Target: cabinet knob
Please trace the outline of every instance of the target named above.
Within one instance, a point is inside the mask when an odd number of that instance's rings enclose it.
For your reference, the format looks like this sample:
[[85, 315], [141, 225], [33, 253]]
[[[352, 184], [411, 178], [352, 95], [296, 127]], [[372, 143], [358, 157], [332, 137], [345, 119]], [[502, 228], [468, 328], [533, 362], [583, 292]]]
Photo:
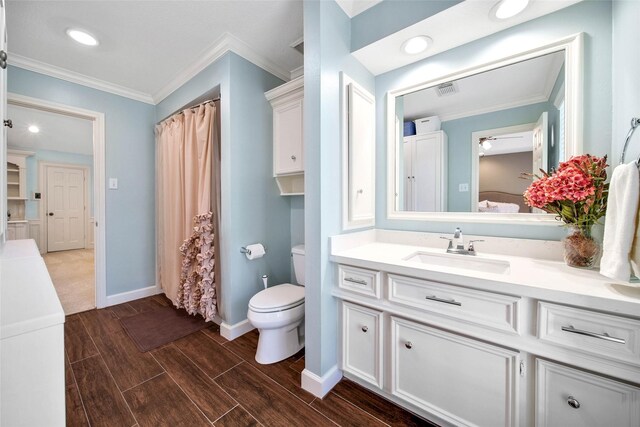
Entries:
[[54, 216], [54, 213], [53, 212], [49, 212], [48, 215], [50, 216]]
[[295, 155], [291, 155], [291, 159], [294, 161], [297, 159]]
[[579, 402], [579, 401], [572, 396], [569, 396], [567, 400], [568, 405], [575, 409], [581, 408], [579, 407], [581, 406]]
[[357, 191], [358, 194], [363, 194], [363, 189], [360, 189], [358, 190]]
[[361, 329], [365, 334], [368, 330], [368, 327], [367, 326], [363, 326]]
[[413, 345], [412, 342], [409, 341], [405, 343], [405, 347], [408, 349], [411, 349]]

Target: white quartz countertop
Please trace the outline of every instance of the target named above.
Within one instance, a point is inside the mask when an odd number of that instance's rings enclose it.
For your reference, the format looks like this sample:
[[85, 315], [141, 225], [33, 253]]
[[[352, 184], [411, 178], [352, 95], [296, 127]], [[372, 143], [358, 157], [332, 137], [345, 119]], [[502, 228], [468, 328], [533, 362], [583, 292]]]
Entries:
[[40, 255], [33, 240], [6, 241], [0, 252], [0, 338], [4, 339], [32, 331], [49, 327], [58, 324], [64, 323], [65, 315], [43, 259]]
[[[463, 258], [507, 261], [510, 265], [509, 271], [503, 274], [408, 261], [403, 260], [418, 252], [424, 252], [438, 255], [445, 254], [445, 249], [413, 244], [407, 244], [372, 241], [356, 237], [354, 244], [332, 243], [331, 261], [340, 263], [470, 287], [477, 289], [516, 295], [598, 309], [634, 316], [640, 316], [640, 287], [627, 283], [609, 279], [601, 275], [595, 270], [580, 269], [569, 267], [562, 261], [496, 254], [480, 253], [476, 256], [462, 255], [448, 255]], [[350, 239], [342, 234], [341, 239]]]

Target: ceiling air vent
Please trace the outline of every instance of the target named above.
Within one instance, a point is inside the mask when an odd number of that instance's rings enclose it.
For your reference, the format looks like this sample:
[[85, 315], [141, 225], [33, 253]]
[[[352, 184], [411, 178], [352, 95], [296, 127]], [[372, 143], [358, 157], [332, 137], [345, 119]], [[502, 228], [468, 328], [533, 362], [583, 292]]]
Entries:
[[458, 92], [458, 90], [454, 82], [446, 82], [448, 83], [444, 83], [437, 86], [436, 90], [439, 97], [452, 95]]

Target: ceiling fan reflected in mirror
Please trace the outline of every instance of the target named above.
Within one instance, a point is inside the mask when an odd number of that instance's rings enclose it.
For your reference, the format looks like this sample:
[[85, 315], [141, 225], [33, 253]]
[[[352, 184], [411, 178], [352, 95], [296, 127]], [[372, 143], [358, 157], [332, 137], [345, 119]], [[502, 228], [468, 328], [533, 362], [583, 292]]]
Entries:
[[492, 145], [490, 141], [493, 141], [505, 139], [520, 139], [524, 137], [522, 136], [489, 136], [485, 137], [480, 137], [479, 140], [479, 144], [484, 150], [488, 150], [491, 149]]

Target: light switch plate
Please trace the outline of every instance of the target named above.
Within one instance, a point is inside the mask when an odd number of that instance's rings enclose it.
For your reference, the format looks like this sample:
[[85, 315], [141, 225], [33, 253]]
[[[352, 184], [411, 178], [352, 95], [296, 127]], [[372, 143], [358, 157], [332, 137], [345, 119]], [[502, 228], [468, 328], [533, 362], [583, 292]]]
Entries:
[[459, 184], [459, 192], [468, 192], [469, 190], [469, 184], [467, 183], [461, 183], [463, 184]]
[[118, 189], [118, 179], [116, 178], [109, 178], [109, 189]]

